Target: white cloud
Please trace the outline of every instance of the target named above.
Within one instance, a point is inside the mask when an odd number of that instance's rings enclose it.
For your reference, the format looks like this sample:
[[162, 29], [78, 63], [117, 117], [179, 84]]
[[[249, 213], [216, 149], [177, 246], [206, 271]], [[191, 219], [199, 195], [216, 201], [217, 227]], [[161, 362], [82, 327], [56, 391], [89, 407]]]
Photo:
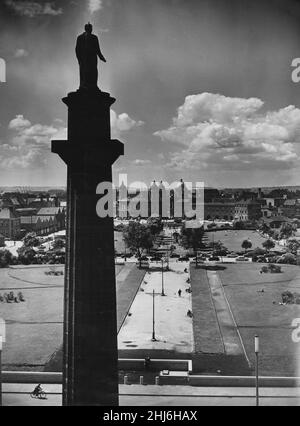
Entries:
[[[51, 140], [63, 140], [67, 139], [67, 129], [61, 120], [54, 120], [52, 124], [48, 125], [37, 123], [33, 123], [21, 114], [11, 120], [8, 126], [9, 132], [8, 139], [8, 143], [0, 143], [0, 166], [8, 168], [19, 167], [23, 168], [32, 167], [38, 167], [44, 164], [50, 151]], [[112, 131], [114, 137], [119, 137], [122, 133], [127, 132], [141, 126], [143, 122], [134, 120], [125, 113], [118, 115], [113, 111], [111, 111]], [[135, 165], [143, 166], [143, 160], [137, 160]]]
[[17, 115], [14, 119], [10, 121], [9, 126], [8, 126], [10, 130], [21, 130], [27, 128], [31, 126], [31, 122], [29, 120], [25, 119], [23, 115]]
[[111, 110], [111, 124], [113, 137], [119, 137], [123, 132], [127, 132], [143, 125], [145, 123], [141, 121], [136, 121], [129, 116], [128, 114], [124, 113], [117, 115], [114, 110]]
[[17, 115], [14, 119], [10, 121], [8, 127], [10, 131], [9, 138], [9, 143], [0, 144], [1, 167], [9, 168], [18, 167], [24, 168], [33, 167], [38, 167], [45, 164], [47, 157], [47, 153], [50, 153], [50, 146], [51, 140], [58, 139], [65, 139], [66, 137], [67, 130], [60, 121], [55, 121], [53, 125], [32, 124], [31, 122], [22, 115]]
[[256, 98], [247, 99], [226, 97], [218, 94], [204, 93], [198, 95], [187, 96], [183, 105], [178, 109], [178, 115], [173, 120], [173, 125], [168, 129], [156, 132], [155, 135], [166, 141], [172, 142], [177, 145], [182, 145], [184, 149], [172, 154], [170, 166], [180, 169], [187, 168], [208, 168], [212, 166], [221, 166], [225, 168], [243, 170], [247, 168], [251, 169], [262, 168], [288, 168], [293, 166], [298, 158], [296, 146], [300, 141], [300, 109], [290, 106], [277, 111], [263, 112], [264, 102]]
[[148, 160], [137, 159], [133, 161], [133, 165], [138, 166], [146, 166], [151, 164], [151, 162], [152, 161]]
[[62, 8], [56, 8], [54, 1], [46, 2], [42, 3], [42, 4], [36, 1], [18, 0], [5, 0], [5, 4], [9, 7], [16, 13], [22, 16], [26, 16], [30, 18], [33, 18], [37, 16], [45, 15], [49, 15], [54, 16], [61, 15], [63, 12]]
[[102, 0], [89, 0], [89, 10], [91, 14], [92, 14], [102, 9], [103, 8], [103, 4]]
[[14, 57], [18, 59], [23, 58], [29, 56], [29, 52], [27, 50], [20, 48], [21, 49], [17, 49], [14, 54]]

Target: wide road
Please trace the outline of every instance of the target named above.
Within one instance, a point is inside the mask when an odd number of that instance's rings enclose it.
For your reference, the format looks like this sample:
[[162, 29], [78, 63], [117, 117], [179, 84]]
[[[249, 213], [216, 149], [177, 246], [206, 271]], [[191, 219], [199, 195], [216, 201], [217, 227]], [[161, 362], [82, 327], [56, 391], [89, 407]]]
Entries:
[[[255, 390], [252, 388], [222, 388], [178, 386], [128, 386], [120, 385], [120, 406], [128, 407], [145, 406], [149, 407], [162, 406], [174, 407], [178, 406], [182, 407], [191, 406], [255, 406]], [[61, 406], [61, 385], [49, 385], [43, 387], [48, 393], [49, 391], [47, 400], [40, 400], [32, 399], [29, 394], [35, 386], [27, 385], [9, 384], [11, 385], [4, 385], [3, 406]], [[260, 405], [265, 406], [300, 406], [300, 388], [264, 388], [260, 390], [261, 397], [260, 400]]]

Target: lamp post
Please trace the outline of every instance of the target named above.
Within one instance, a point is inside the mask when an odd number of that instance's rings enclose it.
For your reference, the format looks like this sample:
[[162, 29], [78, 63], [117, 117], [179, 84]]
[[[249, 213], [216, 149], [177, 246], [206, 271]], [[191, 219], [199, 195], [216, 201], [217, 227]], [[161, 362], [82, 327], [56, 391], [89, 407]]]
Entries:
[[167, 269], [169, 272], [169, 262], [170, 250], [170, 246], [168, 246], [167, 251]]
[[155, 291], [153, 288], [153, 319], [152, 326], [153, 324], [152, 333], [152, 337], [151, 341], [154, 342], [158, 341], [157, 340], [155, 336]]
[[165, 292], [164, 291], [164, 259], [162, 258], [161, 262], [162, 260], [162, 291], [161, 296], [166, 296]]
[[257, 334], [255, 337], [255, 347], [256, 365], [256, 406], [259, 406], [259, 337]]

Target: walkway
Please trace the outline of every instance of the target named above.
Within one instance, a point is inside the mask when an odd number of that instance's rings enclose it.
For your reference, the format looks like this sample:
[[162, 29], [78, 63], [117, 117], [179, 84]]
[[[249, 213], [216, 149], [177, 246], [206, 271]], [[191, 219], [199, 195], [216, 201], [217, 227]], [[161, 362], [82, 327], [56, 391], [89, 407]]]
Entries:
[[[181, 353], [191, 353], [193, 350], [193, 340], [192, 319], [187, 316], [187, 312], [191, 307], [191, 295], [185, 291], [191, 286], [186, 282], [188, 274], [183, 271], [189, 265], [174, 262], [170, 262], [170, 272], [164, 272], [164, 288], [166, 296], [162, 297], [162, 274], [160, 269], [153, 264], [152, 265], [154, 269], [146, 274], [143, 284], [134, 301], [130, 310], [131, 316], [127, 317], [119, 334], [119, 350], [126, 350], [130, 349], [143, 350], [156, 350], [175, 351]], [[156, 342], [151, 342], [153, 323], [153, 289], [155, 292], [155, 326]], [[181, 297], [177, 294], [180, 288], [182, 292]]]
[[[171, 407], [178, 406], [184, 407], [187, 406], [255, 406], [255, 388], [194, 387], [186, 386], [144, 386], [134, 385], [128, 386], [122, 385], [119, 387], [120, 395], [120, 406], [126, 406], [130, 407], [141, 406], [167, 406]], [[35, 386], [23, 384], [8, 384], [3, 386], [3, 406], [62, 406], [62, 400], [61, 393], [63, 388], [59, 385], [48, 385], [43, 386], [48, 395], [48, 400], [40, 400], [32, 399], [29, 394]], [[262, 388], [260, 391], [260, 405], [265, 406], [300, 406], [300, 388]]]

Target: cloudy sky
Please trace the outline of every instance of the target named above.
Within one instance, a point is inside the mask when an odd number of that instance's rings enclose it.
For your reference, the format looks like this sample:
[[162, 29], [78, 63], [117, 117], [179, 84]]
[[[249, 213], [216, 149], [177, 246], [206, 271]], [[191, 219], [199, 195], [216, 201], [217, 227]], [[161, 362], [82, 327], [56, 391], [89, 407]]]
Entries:
[[117, 98], [112, 113], [113, 134], [125, 143], [126, 156], [115, 164], [114, 174], [127, 173], [130, 181], [161, 179], [171, 182], [183, 178], [190, 181], [204, 181], [206, 185], [221, 187], [293, 185], [300, 185], [300, 84], [291, 82], [292, 60], [300, 56], [300, 4], [295, 0], [62, 0], [51, 1], [3, 0], [0, 5], [0, 58], [5, 58], [7, 65], [7, 82], [0, 85], [0, 186], [9, 185], [63, 185], [67, 182], [65, 166], [50, 150], [50, 140], [65, 138], [67, 111], [60, 98], [78, 88], [78, 68], [74, 52], [76, 38], [88, 20], [92, 21], [108, 63], [100, 65], [100, 88]]

